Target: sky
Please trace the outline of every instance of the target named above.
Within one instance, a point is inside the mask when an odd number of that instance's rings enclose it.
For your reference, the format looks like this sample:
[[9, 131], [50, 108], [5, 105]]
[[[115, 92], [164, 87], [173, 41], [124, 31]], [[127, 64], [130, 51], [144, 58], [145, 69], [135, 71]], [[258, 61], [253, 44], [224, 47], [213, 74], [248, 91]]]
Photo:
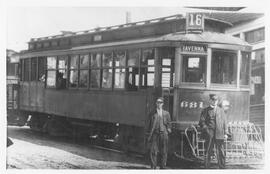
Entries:
[[183, 8], [179, 6], [180, 7], [11, 7], [7, 8], [7, 48], [17, 51], [24, 49], [27, 49], [27, 42], [32, 38], [48, 36], [60, 34], [60, 31], [76, 31], [87, 30], [95, 28], [123, 24], [126, 20], [126, 12], [130, 13], [132, 22], [179, 14], [184, 12]]

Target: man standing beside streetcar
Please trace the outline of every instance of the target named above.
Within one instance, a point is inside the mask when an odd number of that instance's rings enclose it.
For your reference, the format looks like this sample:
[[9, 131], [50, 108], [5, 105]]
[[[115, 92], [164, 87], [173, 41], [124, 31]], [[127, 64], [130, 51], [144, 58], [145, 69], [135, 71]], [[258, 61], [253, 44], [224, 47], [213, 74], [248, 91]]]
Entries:
[[217, 155], [218, 165], [221, 169], [225, 168], [225, 156], [224, 143], [224, 139], [227, 139], [227, 122], [226, 115], [221, 107], [218, 106], [218, 96], [214, 94], [209, 94], [210, 100], [210, 105], [202, 111], [200, 119], [199, 124], [202, 129], [202, 134], [206, 137], [204, 137], [206, 141], [205, 164], [205, 168], [209, 168], [210, 167], [210, 163], [211, 155], [215, 144], [215, 146], [217, 151], [216, 153]]
[[164, 99], [161, 97], [157, 99], [156, 104], [156, 112], [152, 115], [150, 129], [150, 133], [148, 138], [148, 142], [150, 145], [150, 153], [151, 167], [152, 169], [156, 169], [158, 161], [158, 152], [160, 155], [160, 169], [164, 169], [166, 167], [168, 148], [168, 135], [171, 131], [171, 126], [170, 124], [171, 120], [169, 112], [163, 110], [163, 105]]

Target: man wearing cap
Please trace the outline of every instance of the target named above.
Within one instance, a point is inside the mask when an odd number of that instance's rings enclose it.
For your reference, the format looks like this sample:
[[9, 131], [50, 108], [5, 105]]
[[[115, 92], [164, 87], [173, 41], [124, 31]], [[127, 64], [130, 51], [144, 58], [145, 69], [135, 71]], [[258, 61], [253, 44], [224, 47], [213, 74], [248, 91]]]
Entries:
[[210, 164], [210, 158], [213, 150], [214, 144], [215, 144], [217, 152], [217, 156], [218, 164], [219, 168], [225, 168], [225, 158], [224, 145], [224, 141], [227, 137], [227, 133], [226, 116], [223, 109], [222, 108], [218, 106], [218, 99], [217, 95], [213, 94], [209, 94], [210, 100], [210, 105], [206, 108], [203, 109], [200, 119], [199, 124], [202, 129], [202, 132], [205, 137], [206, 142], [205, 149], [206, 150], [205, 155], [205, 168], [209, 168]]
[[157, 160], [158, 152], [160, 155], [160, 169], [164, 169], [166, 165], [167, 160], [168, 144], [168, 135], [171, 131], [171, 126], [170, 124], [171, 120], [169, 112], [163, 110], [163, 105], [164, 99], [161, 97], [157, 99], [156, 104], [156, 111], [150, 116], [152, 116], [151, 120], [149, 138], [148, 136], [148, 141], [150, 144], [150, 152], [151, 168], [156, 169], [157, 165]]

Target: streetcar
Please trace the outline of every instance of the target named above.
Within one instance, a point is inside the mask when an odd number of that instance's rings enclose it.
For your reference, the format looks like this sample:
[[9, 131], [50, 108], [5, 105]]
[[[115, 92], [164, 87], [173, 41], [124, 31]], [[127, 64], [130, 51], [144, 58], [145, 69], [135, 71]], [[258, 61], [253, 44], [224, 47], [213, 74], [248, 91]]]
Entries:
[[189, 126], [198, 124], [201, 111], [204, 107], [208, 106], [209, 94], [217, 94], [220, 101], [226, 100], [230, 102], [230, 109], [228, 115], [228, 121], [249, 121], [249, 101], [251, 62], [251, 46], [239, 38], [224, 33], [225, 29], [232, 26], [231, 23], [207, 17], [200, 13], [189, 13], [185, 15], [177, 15], [107, 27], [101, 27], [90, 30], [75, 32], [64, 32], [59, 35], [31, 39], [28, 44], [28, 50], [20, 52], [20, 69], [19, 100], [20, 120], [27, 122], [31, 129], [48, 133], [55, 136], [62, 135], [77, 137], [98, 137], [102, 139], [112, 139], [126, 150], [143, 154], [147, 152], [147, 139], [150, 114], [155, 108], [155, 99], [161, 96], [165, 99], [164, 109], [170, 112], [172, 123], [172, 130], [169, 141], [169, 153], [176, 153], [186, 157], [189, 148], [187, 140], [183, 135]]

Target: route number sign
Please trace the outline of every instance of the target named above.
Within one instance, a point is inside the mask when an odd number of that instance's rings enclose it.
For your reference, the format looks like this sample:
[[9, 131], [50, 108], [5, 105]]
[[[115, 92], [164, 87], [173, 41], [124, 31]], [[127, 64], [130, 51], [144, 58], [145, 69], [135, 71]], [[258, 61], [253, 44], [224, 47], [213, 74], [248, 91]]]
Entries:
[[186, 29], [189, 33], [190, 30], [190, 32], [194, 31], [198, 31], [202, 32], [204, 29], [204, 15], [201, 13], [187, 13], [186, 16]]

